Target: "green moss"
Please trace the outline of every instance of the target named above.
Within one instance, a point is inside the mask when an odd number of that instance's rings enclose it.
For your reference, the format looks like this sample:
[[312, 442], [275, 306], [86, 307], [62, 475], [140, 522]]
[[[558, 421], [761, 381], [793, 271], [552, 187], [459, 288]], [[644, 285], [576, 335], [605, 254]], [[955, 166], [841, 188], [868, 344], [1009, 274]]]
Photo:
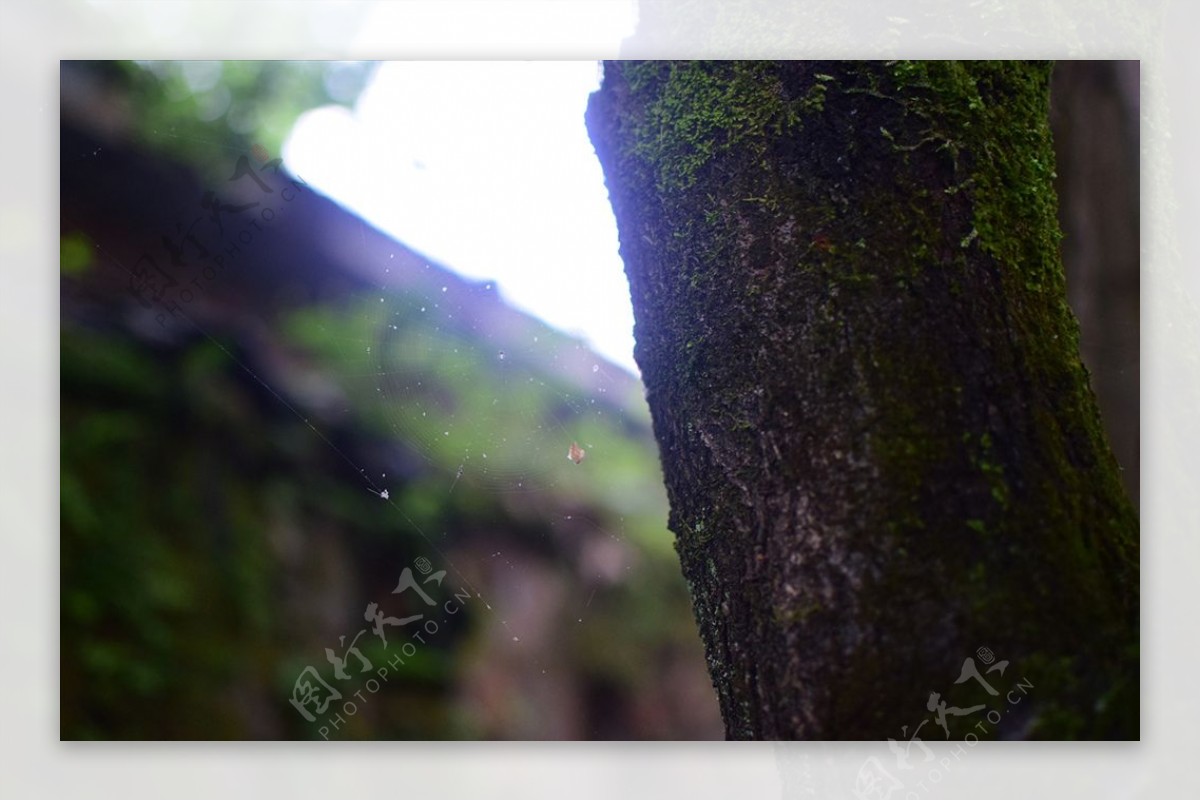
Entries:
[[1056, 225], [1046, 226], [1046, 220], [1054, 218], [1057, 202], [1053, 187], [1053, 155], [1047, 122], [1050, 62], [889, 62], [891, 80], [876, 81], [873, 89], [900, 105], [906, 114], [921, 120], [924, 137], [914, 145], [894, 145], [897, 149], [928, 145], [951, 152], [958, 168], [960, 153], [969, 153], [969, 174], [946, 191], [953, 194], [965, 186], [971, 186], [974, 215], [972, 228], [962, 242], [964, 248], [978, 237], [979, 246], [1010, 270], [1024, 275], [1030, 286], [1055, 290], [1062, 286], [1056, 253], [1060, 234]]
[[[1065, 650], [1082, 655], [1071, 668], [1086, 676], [1072, 685], [1048, 667], [1062, 709], [1087, 709], [1117, 667], [1107, 654], [1136, 630], [1136, 519], [1123, 496], [1079, 358], [1077, 328], [1065, 301], [1047, 114], [1048, 63], [890, 62], [823, 66], [746, 64], [622, 66], [642, 105], [621, 128], [624, 166], [641, 180], [636, 215], [622, 216], [622, 242], [635, 294], [657, 315], [657, 336], [639, 336], [639, 358], [656, 413], [656, 432], [675, 449], [662, 457], [679, 495], [720, 503], [726, 512], [705, 512], [705, 524], [722, 532], [721, 549], [739, 548], [738, 529], [764, 525], [739, 516], [745, 504], [738, 488], [775, 480], [821, 496], [831, 442], [874, 470], [870, 484], [856, 484], [850, 550], [884, 565], [856, 595], [867, 630], [904, 632], [911, 623], [893, 609], [938, 608], [963, 642], [989, 642], [1016, 664], [1053, 665]], [[723, 636], [719, 600], [734, 580], [721, 574], [713, 545], [677, 516], [673, 528], [707, 639]], [[869, 686], [878, 677], [868, 657], [847, 666], [846, 686]], [[777, 622], [812, 626], [810, 606], [780, 611], [768, 602], [763, 609]], [[765, 430], [792, 448], [779, 457], [767, 449]], [[1079, 731], [1065, 716], [1053, 728]], [[673, 479], [668, 462], [686, 454]], [[709, 642], [711, 660], [721, 663], [720, 649]], [[1131, 696], [1111, 691], [1118, 706]]]
[[685, 532], [682, 536], [690, 539], [695, 546], [700, 547], [706, 546], [714, 536], [714, 530], [710, 527], [706, 527], [704, 520], [700, 519], [689, 526], [685, 526]]
[[643, 62], [620, 64], [632, 92], [653, 96], [632, 137], [634, 154], [657, 169], [657, 186], [663, 191], [691, 188], [700, 170], [719, 154], [733, 150], [744, 150], [762, 156], [768, 135], [782, 135], [799, 121], [796, 109], [785, 102], [774, 66], [769, 62]]
[[775, 622], [785, 625], [804, 622], [814, 615], [823, 611], [823, 605], [817, 602], [813, 602], [796, 606], [778, 607], [774, 608], [774, 618]]

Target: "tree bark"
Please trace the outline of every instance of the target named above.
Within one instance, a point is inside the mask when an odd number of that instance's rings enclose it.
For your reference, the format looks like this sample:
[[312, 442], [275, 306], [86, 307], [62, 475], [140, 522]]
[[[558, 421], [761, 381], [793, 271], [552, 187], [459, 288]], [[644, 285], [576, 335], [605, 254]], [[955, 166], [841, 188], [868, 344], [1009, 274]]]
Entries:
[[1140, 324], [1139, 61], [1067, 61], [1056, 66], [1052, 79], [1050, 124], [1054, 135], [1057, 166], [1056, 191], [1060, 200], [1059, 219], [1064, 235], [1062, 250], [1069, 300], [1081, 326], [1081, 356], [1090, 376], [1113, 452], [1121, 468], [1122, 483], [1136, 509], [1139, 500]]
[[[1067, 304], [1061, 263], [1048, 120], [1049, 63], [954, 62], [610, 62], [586, 113], [590, 133], [606, 175], [635, 311], [636, 358], [643, 374], [671, 506], [670, 521], [729, 738], [873, 739], [923, 737], [1134, 738], [1138, 736], [1138, 522], [1120, 483], [1079, 354], [1078, 326]], [[968, 677], [968, 659], [987, 683]]]

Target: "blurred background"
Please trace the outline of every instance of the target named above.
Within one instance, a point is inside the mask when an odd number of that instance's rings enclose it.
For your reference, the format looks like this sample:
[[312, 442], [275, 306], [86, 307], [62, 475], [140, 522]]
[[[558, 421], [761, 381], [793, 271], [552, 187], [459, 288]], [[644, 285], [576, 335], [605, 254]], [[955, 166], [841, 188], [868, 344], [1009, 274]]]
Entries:
[[[586, 144], [582, 109], [599, 76], [594, 63], [505, 65], [159, 61], [61, 63], [61, 441], [61, 736], [65, 739], [710, 739], [724, 736], [673, 546], [649, 416], [632, 360], [631, 315], [600, 172]], [[1056, 68], [1052, 107], [1070, 299], [1082, 323], [1084, 353], [1131, 496], [1138, 487], [1138, 63], [1065, 61]]]

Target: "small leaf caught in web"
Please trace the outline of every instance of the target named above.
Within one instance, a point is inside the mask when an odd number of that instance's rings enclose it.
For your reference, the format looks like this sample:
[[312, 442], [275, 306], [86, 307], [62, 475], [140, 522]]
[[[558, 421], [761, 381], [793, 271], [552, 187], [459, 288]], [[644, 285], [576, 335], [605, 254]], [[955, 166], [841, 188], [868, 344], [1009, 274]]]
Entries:
[[582, 463], [586, 455], [586, 451], [579, 446], [577, 442], [572, 442], [567, 454], [569, 459], [576, 464]]

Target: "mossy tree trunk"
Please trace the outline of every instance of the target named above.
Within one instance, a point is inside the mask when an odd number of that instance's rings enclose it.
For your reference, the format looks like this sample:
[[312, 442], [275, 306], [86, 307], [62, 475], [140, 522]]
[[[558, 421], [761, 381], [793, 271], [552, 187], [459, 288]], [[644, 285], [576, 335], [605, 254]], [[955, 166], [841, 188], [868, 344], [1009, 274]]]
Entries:
[[635, 310], [636, 357], [644, 377], [671, 505], [670, 521], [730, 738], [842, 739], [1004, 737], [1138, 737], [1138, 523], [1119, 481], [1078, 350], [1078, 326], [1068, 306], [1059, 254], [1048, 109], [1049, 63], [622, 62], [606, 64], [604, 82], [589, 104], [587, 124], [607, 178]]

